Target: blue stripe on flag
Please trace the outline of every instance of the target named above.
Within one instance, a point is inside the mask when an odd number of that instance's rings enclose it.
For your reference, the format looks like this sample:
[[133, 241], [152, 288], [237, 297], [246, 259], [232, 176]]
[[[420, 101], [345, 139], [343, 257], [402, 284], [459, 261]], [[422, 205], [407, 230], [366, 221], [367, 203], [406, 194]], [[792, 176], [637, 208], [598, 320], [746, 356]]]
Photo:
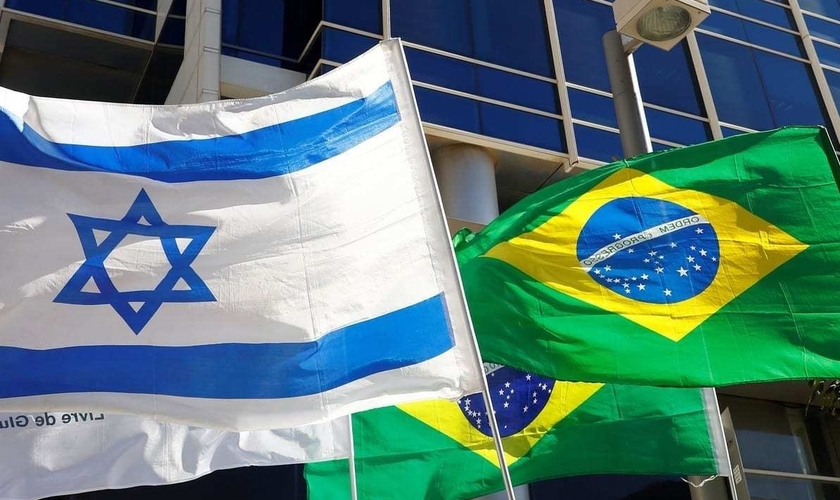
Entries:
[[327, 111], [241, 134], [213, 138], [163, 142], [119, 147], [52, 143], [26, 124], [22, 128], [0, 107], [0, 161], [32, 166], [71, 171], [111, 172], [138, 176], [170, 183], [198, 181], [266, 178], [295, 172], [336, 156], [384, 131], [400, 121], [393, 88], [390, 81], [368, 96]]
[[373, 374], [416, 364], [446, 352], [454, 346], [443, 296], [438, 295], [409, 307], [329, 333], [316, 341], [299, 343], [215, 344], [192, 346], [133, 346], [125, 345], [79, 346], [42, 350], [0, 346], [0, 398], [70, 393], [99, 392], [146, 394], [225, 399], [255, 399], [284, 398], [316, 394]]

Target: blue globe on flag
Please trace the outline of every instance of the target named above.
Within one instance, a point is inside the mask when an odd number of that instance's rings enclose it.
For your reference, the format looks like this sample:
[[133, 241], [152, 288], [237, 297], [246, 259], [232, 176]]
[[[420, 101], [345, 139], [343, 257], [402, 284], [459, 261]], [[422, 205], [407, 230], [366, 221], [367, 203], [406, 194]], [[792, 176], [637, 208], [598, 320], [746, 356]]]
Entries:
[[678, 302], [690, 299], [704, 291], [714, 280], [719, 269], [721, 259], [717, 235], [711, 223], [699, 214], [673, 202], [647, 197], [626, 197], [609, 201], [594, 212], [581, 231], [577, 245], [577, 256], [582, 266], [595, 281], [615, 293], [637, 301], [657, 304]]
[[[554, 380], [506, 367], [497, 367], [486, 374], [501, 437], [508, 437], [525, 429], [542, 411], [546, 406], [555, 384]], [[485, 402], [480, 392], [461, 398], [458, 402], [459, 407], [471, 425], [487, 436], [492, 436]]]

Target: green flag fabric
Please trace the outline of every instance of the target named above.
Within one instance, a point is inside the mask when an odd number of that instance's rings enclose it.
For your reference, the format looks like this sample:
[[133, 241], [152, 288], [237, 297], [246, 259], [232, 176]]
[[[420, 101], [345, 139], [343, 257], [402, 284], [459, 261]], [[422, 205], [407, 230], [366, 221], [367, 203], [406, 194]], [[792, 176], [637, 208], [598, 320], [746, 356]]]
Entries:
[[[707, 412], [700, 389], [661, 388], [556, 382], [505, 367], [497, 367], [488, 374], [509, 468], [515, 485], [555, 477], [589, 474], [635, 474], [714, 475], [720, 470], [709, 425], [719, 425], [714, 414]], [[482, 397], [476, 394], [455, 402], [441, 401], [384, 408], [352, 416], [358, 498], [362, 500], [466, 499], [504, 489], [495, 449], [489, 434]], [[350, 499], [348, 460], [306, 464], [305, 473], [311, 500]]]
[[707, 387], [752, 382], [836, 377], [840, 371], [840, 303], [832, 292], [840, 281], [840, 198], [836, 182], [837, 160], [826, 131], [818, 128], [788, 128], [749, 134], [610, 164], [551, 185], [524, 199], [475, 235], [461, 233], [456, 239], [456, 253], [483, 359], [531, 371], [560, 380], [646, 385]]

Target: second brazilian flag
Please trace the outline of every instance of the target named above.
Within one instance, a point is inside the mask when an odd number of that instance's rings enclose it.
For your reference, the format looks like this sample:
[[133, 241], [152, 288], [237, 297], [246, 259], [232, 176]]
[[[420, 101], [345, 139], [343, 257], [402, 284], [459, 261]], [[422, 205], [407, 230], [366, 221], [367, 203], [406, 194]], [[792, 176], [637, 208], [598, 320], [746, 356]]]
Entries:
[[[561, 382], [503, 366], [487, 364], [485, 368], [506, 457], [513, 483], [518, 485], [544, 479], [588, 474], [727, 475], [727, 461], [718, 453], [725, 449], [721, 434], [713, 432], [720, 427], [713, 395], [698, 389], [627, 386]], [[352, 415], [358, 499], [363, 500], [455, 500], [470, 499], [503, 489], [501, 472], [487, 420], [488, 413], [480, 393], [454, 401], [421, 402], [364, 412]], [[304, 468], [311, 500], [350, 500], [350, 476], [348, 460], [337, 460], [308, 464]]]

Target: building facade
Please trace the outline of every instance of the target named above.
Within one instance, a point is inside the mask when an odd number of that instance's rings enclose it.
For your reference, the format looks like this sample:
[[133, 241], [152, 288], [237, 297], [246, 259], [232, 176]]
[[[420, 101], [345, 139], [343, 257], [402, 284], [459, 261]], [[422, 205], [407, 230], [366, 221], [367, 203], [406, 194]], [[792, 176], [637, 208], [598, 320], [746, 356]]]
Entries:
[[[601, 41], [602, 34], [614, 28], [611, 1], [601, 0], [0, 0], [0, 85], [37, 95], [131, 103], [184, 103], [255, 96], [280, 91], [323, 74], [389, 37], [402, 38], [443, 199], [452, 227], [480, 227], [515, 202], [546, 185], [623, 157]], [[840, 0], [712, 0], [712, 16], [669, 53], [644, 45], [633, 54], [653, 148], [660, 150], [786, 125], [820, 125], [826, 127], [840, 151]], [[812, 391], [805, 382], [737, 387], [719, 391], [720, 408], [729, 410], [740, 449], [739, 476], [753, 499], [804, 500], [840, 500], [840, 425], [828, 413], [805, 409]], [[75, 495], [79, 499], [176, 498], [306, 498], [300, 467], [264, 467], [221, 471], [187, 484]], [[676, 477], [590, 476], [535, 483], [526, 488], [534, 500], [690, 499], [726, 497], [726, 483], [720, 480], [712, 490], [694, 491]]]

